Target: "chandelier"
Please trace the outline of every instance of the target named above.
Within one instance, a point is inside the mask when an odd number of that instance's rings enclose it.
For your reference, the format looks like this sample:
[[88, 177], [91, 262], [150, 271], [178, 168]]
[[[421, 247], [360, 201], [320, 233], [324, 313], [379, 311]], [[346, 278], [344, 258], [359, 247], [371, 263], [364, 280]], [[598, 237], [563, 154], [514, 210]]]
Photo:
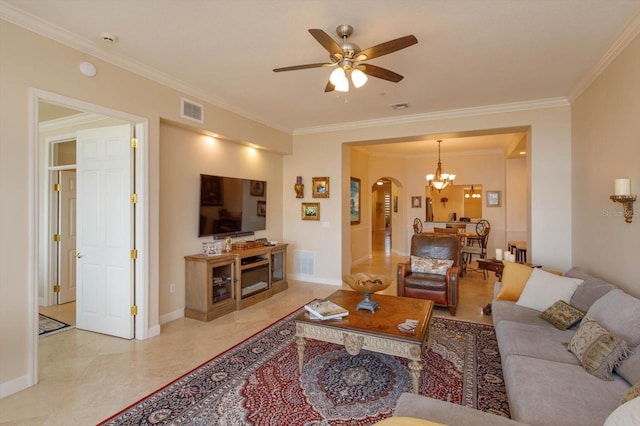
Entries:
[[475, 191], [473, 185], [472, 185], [470, 190], [465, 192], [465, 198], [481, 198], [481, 194], [480, 193]]
[[428, 182], [428, 185], [440, 191], [448, 186], [454, 182], [456, 175], [452, 174], [442, 173], [442, 169], [440, 157], [440, 145], [443, 140], [438, 140], [438, 159], [437, 168], [435, 174], [429, 174], [425, 176]]

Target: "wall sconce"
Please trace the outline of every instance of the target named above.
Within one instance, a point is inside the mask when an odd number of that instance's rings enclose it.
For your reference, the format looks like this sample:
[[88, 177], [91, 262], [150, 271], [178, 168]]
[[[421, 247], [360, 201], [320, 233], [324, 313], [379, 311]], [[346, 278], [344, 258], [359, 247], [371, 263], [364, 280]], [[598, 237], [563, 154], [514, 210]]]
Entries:
[[610, 196], [610, 199], [614, 202], [618, 202], [623, 204], [623, 208], [625, 220], [628, 223], [632, 223], [632, 219], [634, 212], [633, 205], [636, 200], [636, 195], [631, 195], [630, 182], [630, 178], [621, 178], [615, 180], [615, 186], [614, 191], [615, 195]]
[[304, 198], [304, 184], [302, 184], [302, 178], [301, 176], [297, 176], [296, 180], [296, 184], [294, 185], [294, 189], [296, 193], [296, 198]]

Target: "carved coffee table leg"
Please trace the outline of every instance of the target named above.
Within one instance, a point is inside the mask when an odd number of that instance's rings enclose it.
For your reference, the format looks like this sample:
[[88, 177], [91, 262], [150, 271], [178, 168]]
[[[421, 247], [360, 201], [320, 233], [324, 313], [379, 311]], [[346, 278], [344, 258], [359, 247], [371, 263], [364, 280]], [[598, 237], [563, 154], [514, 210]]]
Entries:
[[419, 381], [422, 368], [423, 370], [423, 365], [421, 361], [413, 360], [409, 362], [409, 367], [411, 374], [412, 379], [413, 391], [416, 395], [419, 393]]
[[302, 374], [303, 370], [304, 357], [304, 353], [306, 344], [306, 339], [303, 337], [296, 337], [296, 342], [298, 349], [298, 354], [299, 374]]

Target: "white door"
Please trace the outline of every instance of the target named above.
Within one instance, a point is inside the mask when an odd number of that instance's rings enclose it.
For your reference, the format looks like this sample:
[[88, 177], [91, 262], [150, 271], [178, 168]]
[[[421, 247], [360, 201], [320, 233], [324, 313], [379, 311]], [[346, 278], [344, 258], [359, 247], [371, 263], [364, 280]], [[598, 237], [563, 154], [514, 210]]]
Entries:
[[68, 303], [76, 300], [76, 193], [76, 170], [65, 170], [60, 172], [60, 186], [59, 225], [60, 229], [59, 262], [59, 283], [58, 304]]
[[77, 131], [77, 291], [76, 314], [77, 328], [127, 338], [134, 338], [134, 318], [130, 312], [134, 302], [134, 271], [131, 253], [133, 246], [133, 208], [129, 198], [132, 191], [132, 156], [130, 144], [132, 129], [130, 125], [117, 126]]

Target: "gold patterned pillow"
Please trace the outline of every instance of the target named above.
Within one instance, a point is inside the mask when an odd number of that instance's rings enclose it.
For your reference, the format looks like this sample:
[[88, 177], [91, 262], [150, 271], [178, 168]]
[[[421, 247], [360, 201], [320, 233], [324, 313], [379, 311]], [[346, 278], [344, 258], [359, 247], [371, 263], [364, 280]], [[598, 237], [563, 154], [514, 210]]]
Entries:
[[628, 390], [623, 397], [620, 403], [620, 405], [621, 405], [635, 398], [640, 396], [640, 382], [638, 383], [637, 383]]
[[590, 318], [585, 318], [580, 327], [571, 339], [568, 345], [568, 349], [579, 359], [583, 367], [591, 374], [603, 380], [613, 381], [612, 374], [613, 368], [629, 355], [630, 352], [626, 342], [618, 336], [612, 334], [602, 327], [594, 320]]
[[561, 330], [565, 330], [574, 325], [584, 317], [585, 313], [562, 300], [558, 300], [551, 306], [541, 313], [540, 312], [539, 317], [551, 323], [557, 328]]
[[444, 260], [438, 259], [424, 258], [416, 256], [411, 256], [411, 272], [417, 272], [434, 274], [445, 275], [448, 269], [452, 267], [453, 263], [453, 260]]

